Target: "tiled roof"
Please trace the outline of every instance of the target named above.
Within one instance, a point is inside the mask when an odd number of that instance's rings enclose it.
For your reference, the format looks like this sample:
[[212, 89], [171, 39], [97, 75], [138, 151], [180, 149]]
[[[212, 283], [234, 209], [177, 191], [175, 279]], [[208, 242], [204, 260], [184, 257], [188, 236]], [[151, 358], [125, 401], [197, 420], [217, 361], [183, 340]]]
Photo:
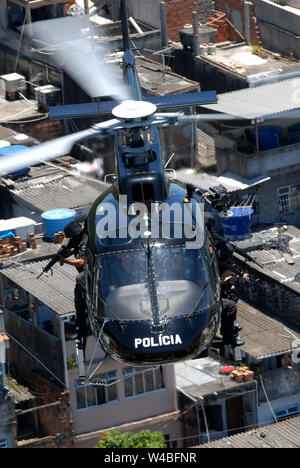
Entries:
[[57, 208], [67, 208], [76, 209], [88, 207], [94, 202], [107, 187], [106, 183], [91, 185], [90, 183], [80, 180], [74, 176], [65, 175], [42, 183], [38, 181], [34, 184], [28, 185], [21, 188], [17, 187], [9, 191], [15, 200], [30, 209], [36, 211], [42, 212]]
[[4, 275], [46, 305], [55, 312], [61, 315], [66, 315], [74, 312], [74, 295], [75, 279], [78, 271], [73, 267], [66, 264], [62, 267], [57, 264], [53, 267], [53, 275], [49, 274], [44, 274], [39, 280], [37, 277], [50, 260], [43, 260], [27, 263], [14, 264], [13, 266], [4, 268], [0, 270], [0, 274]]
[[253, 307], [241, 300], [238, 301], [238, 320], [243, 329], [239, 334], [245, 343], [242, 347], [243, 351], [257, 359], [261, 359], [270, 356], [280, 355], [291, 351], [291, 337], [296, 337], [300, 339], [300, 334], [288, 328], [284, 324]]
[[300, 415], [289, 419], [266, 426], [254, 429], [228, 437], [198, 446], [197, 448], [278, 448], [300, 448]]
[[284, 285], [296, 292], [300, 294], [300, 230], [293, 226], [287, 226], [287, 228], [282, 228], [281, 232], [275, 228], [263, 231], [253, 232], [251, 239], [240, 241], [235, 244], [240, 248], [247, 251], [248, 255], [257, 260], [263, 269], [252, 263], [248, 265], [258, 270], [262, 273], [270, 277], [279, 283]]
[[269, 84], [221, 94], [219, 94], [219, 100], [217, 104], [211, 104], [203, 106], [209, 109], [215, 111], [241, 117], [247, 119], [252, 119], [264, 117], [272, 115], [273, 119], [282, 113], [300, 108], [294, 96], [295, 88], [297, 84], [298, 78], [293, 79], [284, 80]]

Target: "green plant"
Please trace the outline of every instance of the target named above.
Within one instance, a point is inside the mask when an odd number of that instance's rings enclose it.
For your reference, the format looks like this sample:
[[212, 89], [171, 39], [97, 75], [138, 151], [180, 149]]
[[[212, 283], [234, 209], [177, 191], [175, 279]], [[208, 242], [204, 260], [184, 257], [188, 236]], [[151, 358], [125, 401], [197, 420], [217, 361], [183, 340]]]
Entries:
[[71, 358], [67, 359], [67, 364], [69, 369], [73, 368], [77, 368], [77, 364], [76, 359], [72, 356]]
[[252, 53], [259, 56], [261, 55], [261, 47], [256, 45], [255, 45], [253, 46], [252, 47]]
[[110, 431], [104, 432], [98, 442], [95, 448], [165, 448], [166, 446], [165, 440], [163, 434], [160, 432], [152, 432], [148, 430], [143, 430], [135, 434], [131, 432], [125, 432], [121, 433], [119, 429], [115, 429]]
[[258, 375], [263, 373], [265, 370], [265, 368], [261, 366], [258, 365], [254, 367], [253, 370], [257, 375], [258, 373]]

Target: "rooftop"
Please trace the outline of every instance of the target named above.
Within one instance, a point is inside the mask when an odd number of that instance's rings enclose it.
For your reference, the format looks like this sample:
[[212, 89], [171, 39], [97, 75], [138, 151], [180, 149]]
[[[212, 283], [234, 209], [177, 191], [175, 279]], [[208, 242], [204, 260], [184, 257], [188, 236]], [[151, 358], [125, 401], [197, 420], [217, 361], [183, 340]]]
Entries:
[[34, 100], [22, 98], [11, 101], [5, 99], [0, 96], [0, 124], [8, 122], [19, 121], [33, 119], [41, 119], [46, 115], [40, 112], [39, 113], [37, 102]]
[[175, 365], [176, 385], [177, 389], [193, 398], [198, 398], [213, 395], [217, 395], [231, 390], [244, 389], [245, 386], [253, 386], [253, 381], [242, 383], [230, 379], [229, 375], [222, 375], [220, 372], [221, 362], [209, 357], [207, 358], [195, 359], [177, 363]]
[[255, 429], [218, 440], [201, 445], [196, 447], [205, 449], [208, 448], [254, 448], [300, 448], [300, 442], [299, 436], [300, 426], [300, 415], [280, 422], [274, 423], [270, 425]]
[[300, 293], [300, 229], [293, 226], [286, 226], [276, 227], [257, 230], [252, 233], [251, 238], [236, 242], [235, 243], [238, 247], [245, 250], [250, 256], [258, 261], [263, 268], [253, 263], [249, 264], [255, 269], [275, 280], [279, 283], [291, 288], [295, 292]]
[[[0, 139], [3, 143], [6, 142], [17, 145], [30, 145], [34, 144], [35, 140], [29, 136], [22, 133], [19, 133], [7, 127], [0, 125]], [[1, 109], [1, 105], [0, 103], [0, 107]]]
[[161, 63], [142, 57], [136, 57], [136, 67], [139, 77], [140, 84], [144, 91], [145, 91], [152, 95], [166, 95], [176, 93], [190, 92], [199, 90], [199, 83], [188, 79], [182, 76], [176, 74], [170, 71], [169, 67], [164, 67]]
[[209, 62], [242, 76], [246, 77], [250, 86], [255, 86], [260, 83], [270, 80], [278, 79], [282, 79], [284, 75], [293, 72], [300, 73], [299, 64], [292, 60], [282, 57], [278, 54], [259, 48], [254, 48], [244, 43], [227, 43], [217, 45], [215, 55], [200, 55], [201, 60]]
[[[53, 311], [62, 316], [74, 313], [74, 293], [75, 279], [78, 271], [73, 267], [68, 265], [61, 266], [57, 264], [53, 266], [53, 274], [45, 274], [39, 279], [36, 278], [42, 271], [49, 261], [49, 259], [40, 260], [18, 263], [14, 262], [11, 266], [7, 266], [1, 269], [0, 273], [34, 296], [37, 299], [49, 307]], [[6, 260], [5, 265], [10, 264], [10, 260]], [[56, 244], [56, 252], [59, 248]]]
[[20, 384], [14, 379], [10, 376], [7, 381], [7, 386], [9, 390], [13, 393], [14, 397], [14, 401], [16, 405], [22, 402], [35, 399], [35, 396], [29, 392], [28, 388], [27, 388]]
[[257, 177], [252, 179], [247, 179], [240, 176], [236, 174], [229, 172], [224, 173], [222, 176], [216, 176], [216, 175], [203, 172], [198, 172], [193, 169], [181, 169], [176, 171], [176, 178], [180, 181], [184, 183], [192, 183], [199, 187], [200, 189], [204, 190], [208, 190], [210, 187], [222, 184], [229, 192], [233, 192], [239, 190], [245, 190], [269, 179], [268, 177], [262, 176]]
[[54, 163], [31, 167], [28, 175], [14, 180], [10, 178], [2, 178], [2, 183], [8, 190], [15, 201], [28, 209], [28, 210], [41, 213], [45, 211], [60, 208], [66, 208], [77, 209], [89, 207], [108, 187], [108, 185], [95, 179], [85, 177], [81, 175], [76, 171], [72, 173], [72, 164], [68, 165], [64, 164], [64, 160], [68, 160], [67, 157], [59, 160]]
[[243, 352], [258, 360], [291, 352], [291, 338], [296, 337], [300, 340], [300, 334], [289, 328], [279, 321], [269, 316], [241, 300], [238, 301], [238, 322], [243, 328], [239, 334], [245, 343], [242, 347]]
[[293, 78], [291, 79], [286, 79], [277, 82], [231, 92], [219, 94], [219, 99], [217, 104], [210, 104], [202, 106], [212, 111], [215, 111], [232, 115], [246, 119], [256, 119], [266, 117], [279, 118], [282, 113], [299, 109], [299, 103], [295, 96], [295, 91], [299, 83], [299, 78]]

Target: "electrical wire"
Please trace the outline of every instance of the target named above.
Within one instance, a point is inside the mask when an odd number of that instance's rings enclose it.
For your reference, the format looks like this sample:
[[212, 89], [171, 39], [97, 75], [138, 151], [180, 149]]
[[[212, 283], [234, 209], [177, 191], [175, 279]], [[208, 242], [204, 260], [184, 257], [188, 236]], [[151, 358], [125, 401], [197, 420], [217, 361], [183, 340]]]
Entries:
[[[22, 120], [16, 121], [0, 121], [0, 123], [9, 124], [20, 124], [33, 123], [39, 121], [44, 120], [48, 118], [49, 114], [45, 114], [44, 116], [36, 118], [37, 119], [28, 120], [20, 121]], [[15, 117], [14, 115], [13, 117]]]
[[23, 114], [23, 113], [28, 111], [34, 108], [36, 106], [34, 105], [29, 108], [27, 108], [9, 117], [4, 120], [0, 120], [0, 123], [23, 123], [18, 121], [16, 122], [11, 122], [9, 119], [17, 117], [19, 115]]
[[269, 407], [270, 409], [272, 414], [275, 421], [276, 422], [278, 422], [278, 419], [277, 419], [272, 407], [269, 399], [264, 385], [262, 376], [260, 374], [259, 376], [261, 385], [266, 399]]
[[14, 72], [16, 72], [19, 58], [20, 54], [22, 41], [25, 27], [25, 25], [30, 8], [29, 3], [26, 7], [25, 12], [24, 19], [21, 31], [21, 35], [20, 36], [18, 48], [17, 55], [14, 68]]

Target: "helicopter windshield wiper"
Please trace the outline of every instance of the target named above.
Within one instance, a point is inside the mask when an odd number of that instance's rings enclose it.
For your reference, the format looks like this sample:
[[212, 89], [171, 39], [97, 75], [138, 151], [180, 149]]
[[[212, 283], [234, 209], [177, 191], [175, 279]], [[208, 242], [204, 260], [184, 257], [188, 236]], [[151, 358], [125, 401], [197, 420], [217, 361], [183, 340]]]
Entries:
[[100, 294], [99, 297], [100, 301], [104, 304], [103, 305], [107, 307], [111, 313], [116, 319], [117, 320], [121, 322], [121, 319], [114, 313], [112, 309], [109, 305], [101, 296]]
[[190, 317], [194, 314], [195, 310], [198, 306], [208, 285], [208, 280], [203, 286], [200, 294], [190, 315]]
[[156, 282], [155, 277], [154, 264], [152, 255], [152, 251], [156, 242], [154, 241], [152, 246], [150, 246], [150, 242], [147, 237], [147, 244], [145, 247], [142, 241], [142, 245], [145, 250], [147, 256], [148, 262], [148, 271], [149, 289], [151, 308], [152, 314], [153, 316], [154, 328], [157, 329], [161, 326], [160, 315], [157, 293]]

